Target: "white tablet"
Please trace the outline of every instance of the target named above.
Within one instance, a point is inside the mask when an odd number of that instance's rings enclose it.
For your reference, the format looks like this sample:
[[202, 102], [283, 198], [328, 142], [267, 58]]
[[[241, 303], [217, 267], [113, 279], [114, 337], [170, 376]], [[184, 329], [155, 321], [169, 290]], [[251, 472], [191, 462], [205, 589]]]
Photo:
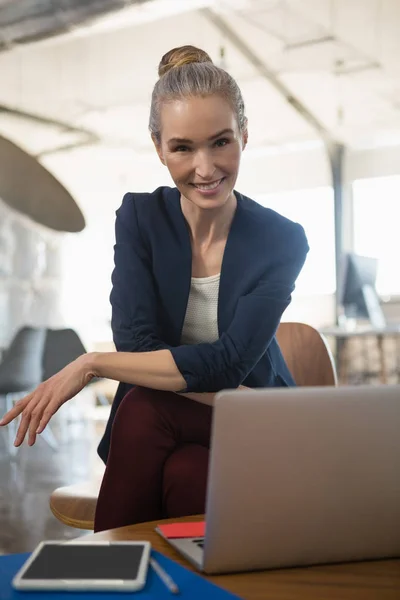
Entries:
[[67, 542], [47, 541], [40, 543], [14, 578], [12, 583], [15, 589], [37, 591], [83, 591], [136, 591], [142, 589], [145, 585], [150, 555], [151, 546], [149, 542], [109, 542], [105, 541], [91, 542]]

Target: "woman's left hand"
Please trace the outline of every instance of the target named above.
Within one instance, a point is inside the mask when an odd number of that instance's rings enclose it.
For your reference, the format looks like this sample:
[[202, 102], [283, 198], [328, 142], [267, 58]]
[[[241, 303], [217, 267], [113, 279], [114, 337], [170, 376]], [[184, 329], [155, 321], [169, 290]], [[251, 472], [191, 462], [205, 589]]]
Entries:
[[79, 357], [59, 372], [39, 385], [34, 391], [18, 401], [10, 411], [4, 415], [0, 422], [1, 426], [7, 425], [22, 413], [21, 421], [17, 433], [14, 445], [20, 447], [29, 429], [28, 443], [31, 447], [36, 442], [36, 435], [42, 432], [51, 418], [64, 403], [78, 394], [90, 381], [95, 375], [91, 367], [91, 354], [86, 354]]

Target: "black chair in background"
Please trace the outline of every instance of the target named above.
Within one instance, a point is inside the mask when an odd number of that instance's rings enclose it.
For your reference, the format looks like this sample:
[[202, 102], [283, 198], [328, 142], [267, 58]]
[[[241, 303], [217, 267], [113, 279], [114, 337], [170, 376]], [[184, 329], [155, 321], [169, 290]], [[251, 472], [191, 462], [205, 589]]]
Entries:
[[[0, 396], [4, 396], [6, 401], [6, 412], [10, 411], [16, 401], [31, 391], [41, 383], [43, 370], [42, 362], [46, 333], [45, 328], [23, 327], [17, 332], [8, 349], [4, 352], [2, 361], [0, 365]], [[17, 449], [14, 445], [19, 420], [15, 420], [3, 429], [6, 436], [7, 448], [12, 457], [16, 454]], [[46, 428], [41, 436], [52, 448], [56, 449], [57, 443], [50, 429]]]
[[81, 340], [76, 332], [72, 329], [66, 329], [47, 329], [46, 333], [43, 356], [43, 380], [46, 380], [58, 372], [68, 364], [87, 352]]
[[[63, 329], [47, 329], [43, 358], [43, 380], [48, 379], [80, 356], [86, 353], [86, 349], [77, 333], [71, 328]], [[98, 391], [96, 391], [96, 397], [102, 405], [109, 406], [108, 400]], [[97, 378], [93, 378], [88, 385], [101, 381]]]

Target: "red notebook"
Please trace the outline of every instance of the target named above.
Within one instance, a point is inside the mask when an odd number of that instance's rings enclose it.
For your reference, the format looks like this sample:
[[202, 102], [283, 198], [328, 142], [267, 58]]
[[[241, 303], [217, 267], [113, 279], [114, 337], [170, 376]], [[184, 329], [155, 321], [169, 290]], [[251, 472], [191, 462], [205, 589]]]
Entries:
[[167, 539], [186, 538], [191, 538], [204, 537], [205, 533], [205, 521], [198, 522], [174, 523], [162, 525], [158, 525], [157, 530], [163, 537]]

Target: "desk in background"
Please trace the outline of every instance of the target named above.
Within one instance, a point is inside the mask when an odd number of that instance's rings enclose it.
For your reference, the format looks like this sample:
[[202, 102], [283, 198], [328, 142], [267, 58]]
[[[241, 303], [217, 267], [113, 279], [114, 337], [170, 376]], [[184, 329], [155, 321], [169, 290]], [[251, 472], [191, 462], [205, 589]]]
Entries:
[[[343, 384], [358, 383], [369, 383], [370, 378], [375, 376], [381, 384], [400, 382], [400, 325], [395, 324], [380, 328], [369, 326], [359, 326], [353, 329], [338, 326], [323, 328], [318, 331], [334, 343], [333, 353], [335, 357], [338, 375], [339, 383]], [[355, 381], [354, 370], [352, 373], [352, 364], [354, 357], [358, 354], [364, 362], [368, 362], [368, 342], [373, 339], [377, 353], [377, 371], [363, 368], [359, 373], [358, 381]], [[355, 342], [358, 342], [358, 346], [353, 353]], [[389, 341], [392, 348], [389, 352]], [[388, 360], [388, 354], [392, 360]]]

